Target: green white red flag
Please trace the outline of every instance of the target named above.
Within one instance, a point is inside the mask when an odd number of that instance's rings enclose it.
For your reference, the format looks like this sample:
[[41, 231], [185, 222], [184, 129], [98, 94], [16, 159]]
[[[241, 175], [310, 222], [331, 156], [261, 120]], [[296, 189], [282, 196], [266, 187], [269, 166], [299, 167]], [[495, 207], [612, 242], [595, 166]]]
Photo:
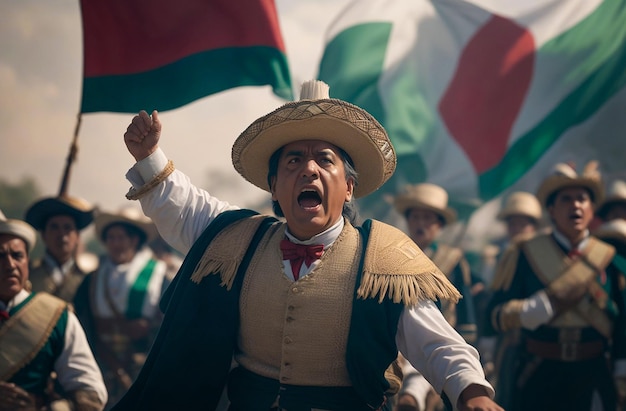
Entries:
[[106, 111], [134, 113], [142, 109], [150, 110], [154, 108], [162, 111], [177, 108], [198, 99], [233, 87], [270, 85], [277, 96], [287, 99], [292, 99], [290, 74], [274, 0], [106, 0], [81, 0], [84, 47], [84, 74], [81, 113]]
[[366, 109], [387, 128], [398, 154], [398, 167], [395, 175], [378, 193], [367, 200], [367, 210], [387, 207], [381, 197], [387, 193], [394, 193], [405, 184], [426, 181], [444, 186], [450, 194], [453, 205], [467, 211], [510, 190], [519, 189], [535, 192], [540, 181], [557, 162], [575, 162], [580, 168], [589, 160], [598, 159], [605, 175], [626, 173], [626, 2], [619, 0], [419, 0], [411, 2], [396, 0], [358, 0], [350, 3], [330, 27], [318, 77], [330, 85], [331, 96], [349, 101]]

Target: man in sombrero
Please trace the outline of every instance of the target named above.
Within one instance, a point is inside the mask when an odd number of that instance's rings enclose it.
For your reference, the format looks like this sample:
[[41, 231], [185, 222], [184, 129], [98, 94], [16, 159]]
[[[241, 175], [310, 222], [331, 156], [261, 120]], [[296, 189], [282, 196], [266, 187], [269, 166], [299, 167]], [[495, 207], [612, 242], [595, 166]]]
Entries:
[[26, 212], [25, 220], [39, 231], [45, 247], [45, 253], [42, 257], [31, 262], [30, 281], [34, 292], [44, 291], [56, 296], [68, 302], [72, 302], [79, 286], [93, 267], [89, 267], [79, 262], [79, 252], [81, 244], [81, 231], [88, 227], [92, 222], [94, 217], [94, 206], [79, 197], [67, 195], [42, 198], [31, 205]]
[[595, 206], [603, 200], [603, 186], [596, 162], [590, 162], [579, 175], [570, 164], [558, 163], [538, 188], [537, 197], [550, 217], [553, 232], [517, 242], [505, 252], [501, 259], [493, 281], [494, 294], [488, 308], [489, 324], [494, 332], [507, 332], [519, 328], [521, 351], [518, 367], [514, 372], [516, 388], [508, 402], [514, 410], [619, 410], [618, 388], [626, 388], [626, 276], [626, 263], [616, 257], [615, 247], [589, 234], [589, 225], [593, 218]]
[[[394, 205], [398, 213], [404, 217], [408, 235], [435, 264], [461, 293], [463, 297], [458, 303], [448, 301], [436, 302], [447, 320], [467, 342], [475, 346], [478, 338], [476, 304], [475, 295], [484, 289], [484, 286], [471, 271], [470, 266], [461, 248], [442, 243], [440, 237], [445, 227], [455, 222], [457, 215], [456, 211], [448, 205], [448, 192], [442, 187], [429, 182], [406, 186], [394, 199]], [[403, 367], [403, 385], [398, 396], [398, 403], [404, 411], [423, 410], [430, 411], [443, 408], [443, 404], [428, 382], [422, 375], [402, 360]]]
[[163, 292], [169, 284], [166, 274], [167, 268], [165, 262], [158, 259], [146, 244], [157, 235], [156, 228], [150, 219], [146, 217], [138, 207], [123, 207], [116, 212], [99, 211], [94, 219], [95, 233], [106, 251], [100, 258], [100, 263], [97, 269], [88, 275], [78, 289], [73, 302], [77, 316], [84, 328], [90, 345], [100, 365], [109, 395], [108, 409], [120, 399], [138, 373], [156, 336], [162, 317], [158, 304]]
[[[61, 410], [102, 411], [108, 395], [99, 367], [89, 347], [83, 329], [68, 303], [45, 292], [32, 293], [25, 288], [29, 277], [29, 257], [37, 240], [37, 233], [31, 225], [22, 220], [0, 218], [0, 410], [5, 411]], [[57, 392], [49, 390], [49, 377], [53, 372], [56, 376]]]
[[[400, 352], [460, 409], [501, 410], [491, 399], [494, 390], [484, 378], [477, 352], [444, 320], [433, 299], [459, 299], [459, 293], [432, 262], [401, 231], [377, 221], [367, 221], [361, 226], [354, 226], [354, 197], [364, 196], [380, 187], [395, 170], [396, 156], [385, 130], [365, 111], [346, 102], [328, 98], [328, 85], [314, 80], [303, 85], [300, 101], [288, 103], [252, 123], [235, 141], [231, 157], [236, 170], [251, 183], [271, 193], [275, 213], [284, 220], [239, 209], [192, 185], [158, 147], [162, 127], [157, 112], [135, 115], [123, 138], [137, 162], [127, 175], [133, 186], [126, 197], [139, 199], [146, 215], [151, 217], [166, 240], [188, 256], [160, 305], [166, 312], [161, 330], [138, 379], [114, 410], [157, 409], [213, 410], [226, 383], [231, 410], [389, 410], [392, 391], [384, 374]], [[230, 371], [232, 355], [239, 366]]]

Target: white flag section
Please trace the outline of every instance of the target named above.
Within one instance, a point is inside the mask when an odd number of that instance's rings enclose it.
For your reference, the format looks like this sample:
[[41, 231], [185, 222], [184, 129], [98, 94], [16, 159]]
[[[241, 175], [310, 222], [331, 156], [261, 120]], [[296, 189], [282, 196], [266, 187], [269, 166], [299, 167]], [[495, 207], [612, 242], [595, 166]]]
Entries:
[[619, 0], [413, 0], [356, 0], [348, 5], [332, 24], [327, 34], [325, 51], [320, 64], [319, 78], [329, 83], [331, 96], [349, 101], [366, 109], [385, 126], [398, 152], [398, 168], [393, 178], [361, 206], [364, 213], [380, 217], [387, 207], [382, 199], [385, 195], [394, 194], [404, 185], [426, 181], [443, 186], [449, 192], [452, 205], [467, 216], [472, 209], [514, 190], [535, 192], [541, 180], [557, 162], [574, 162], [580, 170], [588, 160], [598, 160], [607, 182], [616, 177], [626, 176], [626, 2]]

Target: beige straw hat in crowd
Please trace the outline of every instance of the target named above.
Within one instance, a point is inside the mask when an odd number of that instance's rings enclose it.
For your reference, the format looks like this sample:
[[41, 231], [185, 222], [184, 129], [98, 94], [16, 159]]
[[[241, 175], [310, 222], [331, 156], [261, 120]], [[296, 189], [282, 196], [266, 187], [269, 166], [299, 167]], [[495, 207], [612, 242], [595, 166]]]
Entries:
[[599, 226], [593, 231], [593, 235], [601, 239], [606, 240], [616, 240], [620, 242], [626, 243], [626, 220], [620, 219], [616, 219], [604, 223]]
[[77, 197], [66, 195], [55, 197], [48, 197], [35, 202], [27, 211], [25, 217], [26, 221], [38, 230], [43, 230], [46, 222], [50, 217], [58, 215], [69, 215], [75, 218], [77, 230], [80, 230], [88, 226], [93, 221], [94, 207], [86, 201]]
[[565, 188], [582, 187], [589, 189], [593, 195], [593, 201], [595, 205], [599, 204], [603, 201], [604, 193], [603, 185], [597, 162], [592, 160], [584, 168], [581, 174], [577, 174], [573, 166], [565, 163], [557, 163], [549, 176], [543, 180], [537, 192], [537, 197], [541, 204], [545, 207], [550, 196], [557, 191]]
[[605, 200], [599, 206], [596, 213], [599, 217], [604, 219], [605, 215], [608, 210], [612, 205], [622, 203], [626, 204], [626, 182], [622, 180], [615, 180], [609, 187], [607, 195]]
[[97, 237], [98, 238], [104, 241], [103, 235], [106, 229], [111, 225], [117, 223], [123, 223], [131, 225], [142, 231], [146, 236], [146, 241], [150, 241], [156, 238], [158, 233], [156, 227], [151, 219], [143, 214], [141, 210], [135, 207], [123, 207], [116, 213], [102, 212], [98, 213], [95, 218], [95, 229]]
[[29, 254], [33, 250], [36, 243], [37, 236], [37, 232], [31, 225], [24, 221], [16, 219], [6, 219], [3, 213], [0, 219], [0, 234], [7, 234], [15, 236], [25, 241]]
[[328, 142], [344, 150], [352, 160], [359, 177], [354, 192], [355, 197], [362, 197], [374, 191], [384, 184], [394, 172], [396, 165], [396, 156], [395, 151], [384, 128], [366, 111], [345, 101], [330, 98], [328, 85], [320, 81], [314, 80], [302, 84], [301, 100], [288, 103], [253, 122], [236, 140], [232, 148], [232, 161], [235, 168], [244, 178], [256, 186], [266, 191], [270, 191], [267, 180], [269, 168], [269, 159], [274, 152], [285, 145], [296, 141], [307, 140], [319, 140]]
[[542, 216], [542, 212], [541, 205], [537, 199], [536, 196], [530, 193], [521, 191], [517, 191], [510, 194], [507, 198], [502, 208], [496, 217], [500, 220], [506, 220], [508, 217], [517, 215], [524, 216], [534, 219], [535, 221], [539, 221]]
[[415, 208], [422, 208], [430, 210], [441, 216], [447, 225], [455, 221], [457, 216], [456, 211], [448, 206], [448, 195], [445, 189], [436, 185], [428, 183], [422, 183], [415, 185], [409, 185], [405, 187], [404, 191], [395, 197], [394, 202], [395, 208], [400, 214], [404, 215], [408, 209]]

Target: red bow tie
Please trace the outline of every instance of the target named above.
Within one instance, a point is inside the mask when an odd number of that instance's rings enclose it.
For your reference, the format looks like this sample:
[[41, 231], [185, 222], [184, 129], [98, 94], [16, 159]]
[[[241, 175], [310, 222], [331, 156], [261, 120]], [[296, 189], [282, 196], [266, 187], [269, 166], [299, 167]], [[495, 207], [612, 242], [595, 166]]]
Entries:
[[293, 274], [295, 280], [298, 280], [301, 266], [304, 261], [308, 267], [314, 262], [322, 256], [324, 247], [323, 245], [308, 245], [296, 244], [286, 239], [285, 239], [280, 242], [280, 247], [282, 251], [284, 260], [289, 260], [291, 264]]
[[579, 250], [576, 248], [572, 248], [568, 253], [568, 257], [572, 258], [573, 259], [577, 259], [583, 256], [583, 253]]
[[9, 318], [9, 312], [4, 310], [0, 310], [0, 320], [8, 320]]

